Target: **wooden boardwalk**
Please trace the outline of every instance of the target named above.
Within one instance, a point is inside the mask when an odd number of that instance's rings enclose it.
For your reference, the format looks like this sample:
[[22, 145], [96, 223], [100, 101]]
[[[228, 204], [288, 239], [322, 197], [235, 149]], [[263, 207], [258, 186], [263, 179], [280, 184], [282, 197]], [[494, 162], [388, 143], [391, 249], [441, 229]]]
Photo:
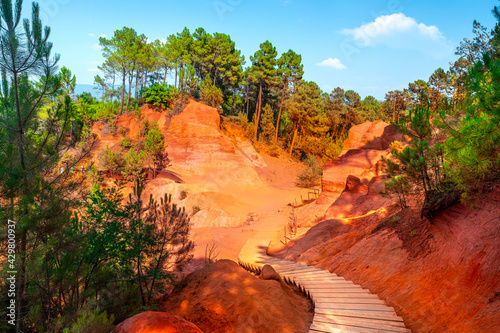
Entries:
[[309, 332], [357, 332], [361, 333], [388, 332], [411, 332], [405, 325], [401, 317], [396, 314], [393, 308], [387, 305], [375, 295], [355, 284], [327, 271], [302, 264], [278, 259], [267, 256], [267, 248], [275, 232], [263, 231], [258, 233], [245, 244], [238, 257], [240, 265], [250, 271], [259, 273], [264, 265], [271, 265], [288, 284], [293, 284], [299, 287], [313, 302], [315, 309], [314, 317]]

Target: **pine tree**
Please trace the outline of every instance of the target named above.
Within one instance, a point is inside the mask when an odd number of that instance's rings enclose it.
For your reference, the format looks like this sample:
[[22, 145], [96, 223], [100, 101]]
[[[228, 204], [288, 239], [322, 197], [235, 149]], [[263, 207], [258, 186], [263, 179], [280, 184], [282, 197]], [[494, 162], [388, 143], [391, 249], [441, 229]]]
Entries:
[[271, 141], [276, 142], [274, 138], [275, 131], [274, 122], [274, 113], [270, 105], [268, 104], [267, 103], [263, 110], [262, 123], [262, 128], [261, 139], [269, 144]]
[[291, 89], [293, 90], [297, 83], [297, 82], [301, 80], [304, 73], [303, 70], [302, 59], [301, 55], [296, 54], [294, 51], [290, 50], [280, 57], [277, 62], [278, 68], [278, 73], [280, 77], [282, 89], [282, 93], [279, 112], [278, 117], [276, 122], [276, 126], [275, 141], [277, 141], [279, 129], [283, 106], [285, 99], [286, 93]]
[[250, 71], [249, 78], [252, 82], [256, 83], [258, 87], [258, 97], [255, 115], [255, 127], [254, 140], [257, 140], [260, 119], [262, 107], [262, 101], [263, 89], [269, 89], [277, 84], [276, 68], [277, 60], [276, 62], [277, 50], [268, 40], [260, 45], [260, 49], [250, 58], [252, 62], [252, 66]]

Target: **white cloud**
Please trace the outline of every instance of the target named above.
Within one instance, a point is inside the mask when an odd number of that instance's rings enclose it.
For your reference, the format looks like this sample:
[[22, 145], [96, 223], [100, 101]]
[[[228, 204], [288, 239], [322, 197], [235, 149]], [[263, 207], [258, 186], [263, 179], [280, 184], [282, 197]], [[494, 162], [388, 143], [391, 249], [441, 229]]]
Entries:
[[429, 54], [437, 56], [441, 56], [448, 55], [453, 49], [450, 43], [436, 26], [417, 22], [414, 18], [408, 17], [402, 13], [386, 15], [379, 16], [372, 22], [364, 24], [359, 27], [352, 29], [346, 29], [342, 30], [343, 34], [349, 35], [361, 46], [367, 47], [382, 44], [393, 48], [406, 49], [416, 49]]
[[104, 33], [100, 35], [100, 37], [107, 38], [107, 35]]
[[89, 68], [88, 71], [91, 72], [97, 72], [100, 70], [96, 68]]
[[92, 37], [96, 36], [92, 33], [87, 34], [91, 37]]
[[328, 67], [339, 70], [344, 70], [348, 68], [343, 64], [341, 62], [338, 58], [332, 59], [333, 58], [329, 58], [317, 64], [318, 66], [327, 67]]

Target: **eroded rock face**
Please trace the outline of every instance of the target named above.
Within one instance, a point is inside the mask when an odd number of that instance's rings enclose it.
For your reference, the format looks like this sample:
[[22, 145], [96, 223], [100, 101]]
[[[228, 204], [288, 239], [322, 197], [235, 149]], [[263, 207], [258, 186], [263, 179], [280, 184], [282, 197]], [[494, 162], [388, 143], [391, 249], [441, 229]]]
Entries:
[[256, 278], [234, 262], [227, 260], [220, 260], [213, 264], [189, 275], [186, 279], [186, 287], [176, 290], [173, 294], [164, 296], [160, 303], [161, 309], [178, 315], [194, 323], [203, 330], [207, 332], [230, 333], [236, 332], [275, 333], [307, 332], [312, 315], [309, 311], [311, 305], [308, 300], [295, 294], [289, 287], [274, 280], [264, 280]]
[[354, 126], [349, 130], [348, 137], [343, 146], [343, 153], [344, 153], [351, 149], [364, 149], [385, 150], [389, 148], [391, 143], [395, 141], [403, 141], [403, 136], [401, 133], [397, 132], [393, 125], [390, 125], [382, 121], [378, 120], [374, 122], [366, 122], [362, 124]]
[[334, 272], [376, 293], [400, 314], [413, 332], [496, 332], [500, 326], [500, 264], [500, 248], [498, 244], [500, 185], [492, 190], [481, 194], [472, 208], [461, 204], [456, 204], [440, 211], [430, 221], [421, 218], [418, 209], [408, 210], [393, 216], [395, 211], [389, 214], [385, 228], [378, 228], [384, 217], [371, 215], [346, 221], [328, 220], [313, 227], [301, 238], [291, 242], [289, 248], [282, 251], [279, 257], [290, 260], [296, 260]]
[[177, 316], [162, 312], [157, 312], [147, 311], [149, 312], [144, 312], [126, 320], [117, 326], [112, 332], [113, 333], [169, 333], [203, 333], [197, 326]]
[[350, 175], [346, 182], [346, 188], [330, 207], [327, 210], [323, 219], [336, 219], [360, 216], [373, 212], [388, 206], [394, 203], [394, 199], [383, 197], [380, 192], [383, 192], [385, 188], [384, 181], [388, 180], [386, 176], [374, 176], [366, 186], [357, 177]]
[[323, 167], [322, 188], [322, 192], [331, 192], [340, 194], [345, 189], [347, 176], [351, 175], [359, 178], [361, 182], [368, 183], [373, 177], [381, 175], [383, 172], [379, 162], [381, 158], [387, 156], [390, 152], [383, 150], [361, 149], [353, 149], [336, 159], [326, 163]]
[[220, 116], [216, 109], [196, 102], [191, 101], [179, 115], [173, 117], [166, 135], [167, 148], [171, 159], [173, 168], [184, 174], [203, 176], [214, 186], [214, 190], [236, 187], [246, 187], [255, 188], [263, 185], [254, 167], [262, 167], [262, 162], [253, 148], [243, 144], [240, 149], [232, 140], [220, 132]]
[[[361, 198], [361, 192], [368, 189], [360, 187], [361, 184], [367, 187], [372, 180], [384, 175], [382, 158], [387, 158], [390, 154], [390, 144], [395, 141], [403, 141], [403, 135], [397, 132], [393, 126], [380, 121], [375, 121], [353, 126], [349, 131], [348, 139], [344, 143], [342, 155], [334, 160], [328, 162], [323, 166], [322, 187], [322, 193], [317, 203], [321, 205], [331, 205], [324, 218], [342, 218], [354, 208], [365, 200], [370, 199], [372, 208], [378, 209], [377, 205], [386, 203], [377, 193], [383, 189], [383, 181], [378, 183], [378, 187], [370, 198], [366, 197], [367, 193], [362, 193], [365, 197]], [[348, 179], [348, 177], [354, 177], [358, 179], [357, 184], [358, 192], [343, 193], [345, 189], [349, 187], [354, 178]], [[317, 219], [306, 224], [317, 224]], [[353, 206], [346, 209], [345, 205], [349, 205]], [[342, 207], [341, 211], [333, 211]]]

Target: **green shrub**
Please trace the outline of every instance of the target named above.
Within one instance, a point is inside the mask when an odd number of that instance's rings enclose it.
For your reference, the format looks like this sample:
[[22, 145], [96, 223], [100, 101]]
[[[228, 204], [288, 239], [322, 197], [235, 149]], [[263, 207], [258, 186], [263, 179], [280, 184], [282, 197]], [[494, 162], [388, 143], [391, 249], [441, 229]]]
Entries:
[[149, 103], [164, 110], [171, 109], [176, 99], [179, 98], [179, 92], [174, 86], [166, 84], [162, 84], [156, 83], [151, 86], [146, 88], [141, 91], [141, 95], [144, 96], [146, 103]]
[[122, 147], [124, 149], [129, 149], [133, 146], [132, 145], [130, 138], [126, 137], [122, 139], [119, 143], [120, 147]]
[[196, 205], [197, 206], [193, 206], [192, 211], [192, 215], [194, 215], [200, 211], [201, 209], [200, 207]]
[[320, 185], [321, 181], [322, 173], [322, 169], [320, 165], [316, 161], [312, 156], [308, 156], [305, 162], [307, 166], [303, 171], [298, 174], [296, 182], [296, 186], [308, 188]]
[[382, 195], [388, 194], [389, 196], [396, 195], [399, 200], [400, 207], [403, 209], [407, 207], [407, 198], [410, 193], [410, 184], [405, 176], [396, 176], [387, 181], [384, 182], [386, 191]]
[[113, 153], [109, 146], [106, 146], [106, 148], [102, 154], [101, 157], [101, 164], [104, 168], [109, 169], [115, 169], [119, 167], [121, 167], [125, 164], [125, 160], [124, 159], [120, 152]]
[[87, 309], [84, 310], [82, 315], [80, 315], [75, 323], [69, 328], [64, 329], [62, 333], [107, 333], [111, 331], [114, 327], [113, 323], [114, 321], [114, 315], [108, 316], [106, 311], [102, 312], [97, 308], [93, 310]]
[[208, 75], [201, 84], [201, 96], [203, 101], [208, 105], [218, 109], [222, 105], [223, 101], [223, 96], [222, 92], [219, 88], [212, 84], [209, 76]]
[[187, 192], [186, 190], [182, 190], [180, 194], [180, 200], [185, 200], [183, 199], [187, 198]]

